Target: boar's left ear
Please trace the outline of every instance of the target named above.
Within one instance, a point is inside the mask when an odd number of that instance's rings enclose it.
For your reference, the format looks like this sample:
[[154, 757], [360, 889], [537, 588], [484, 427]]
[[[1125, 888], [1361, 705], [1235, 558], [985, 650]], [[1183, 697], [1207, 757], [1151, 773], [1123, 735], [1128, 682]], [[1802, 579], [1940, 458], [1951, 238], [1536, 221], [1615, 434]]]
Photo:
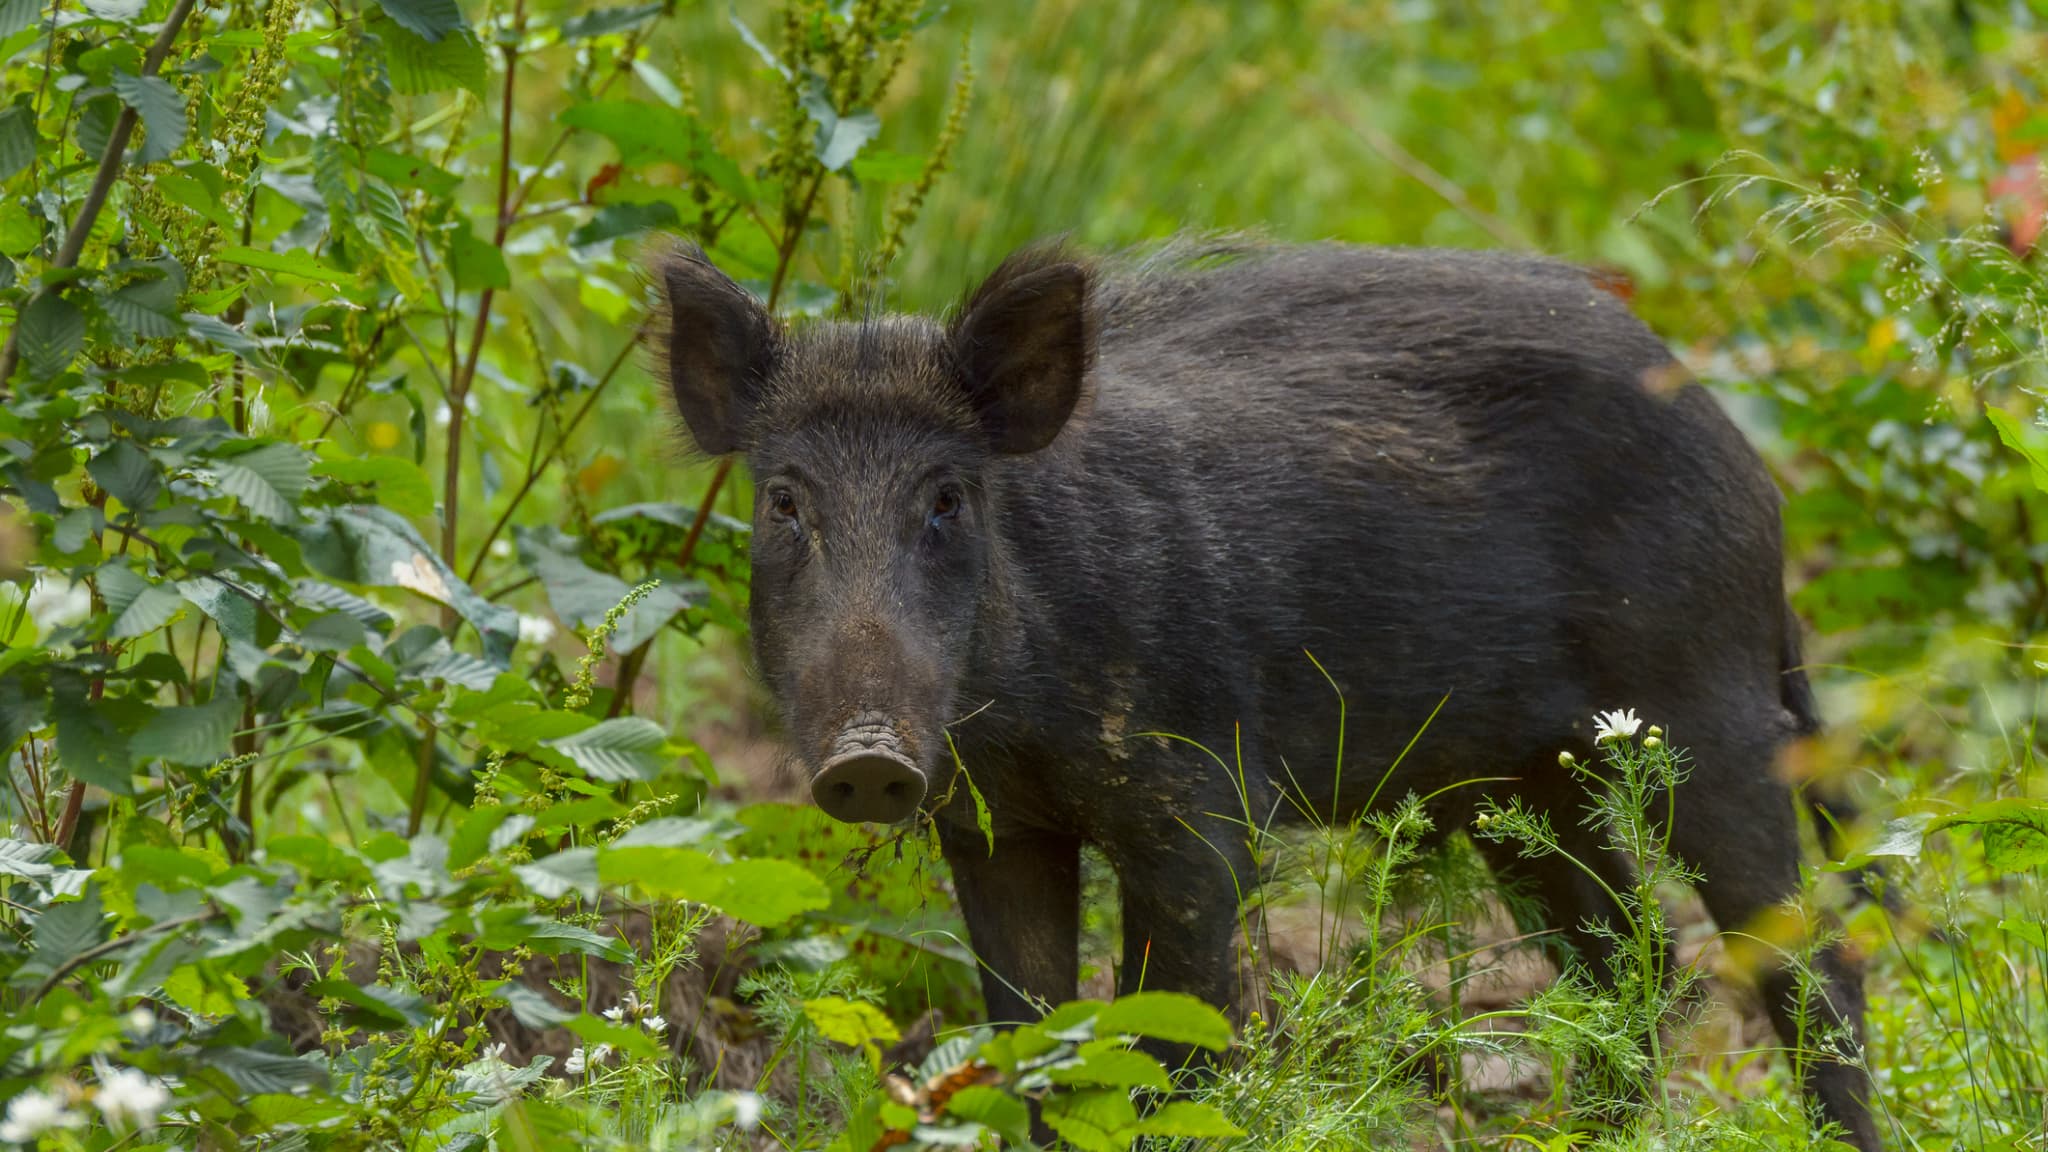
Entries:
[[652, 270], [661, 290], [666, 314], [666, 332], [657, 336], [656, 353], [662, 360], [679, 412], [697, 445], [707, 454], [722, 455], [739, 448], [742, 426], [770, 371], [776, 340], [774, 323], [766, 310], [753, 296], [709, 262], [695, 246], [681, 246], [655, 257]]
[[970, 298], [949, 332], [955, 360], [976, 413], [997, 452], [1028, 453], [1047, 447], [1065, 425], [1081, 397], [1093, 354], [1093, 323], [1088, 302], [1090, 277], [1087, 268], [1055, 250], [1028, 250], [1008, 258]]

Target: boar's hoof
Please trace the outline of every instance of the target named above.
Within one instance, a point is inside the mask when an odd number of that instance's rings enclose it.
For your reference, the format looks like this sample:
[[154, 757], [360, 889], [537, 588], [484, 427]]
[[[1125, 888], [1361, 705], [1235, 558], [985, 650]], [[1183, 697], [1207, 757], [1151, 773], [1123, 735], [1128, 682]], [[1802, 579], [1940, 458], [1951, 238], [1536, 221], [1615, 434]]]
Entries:
[[846, 822], [894, 823], [909, 818], [922, 802], [926, 788], [922, 774], [903, 756], [886, 747], [871, 747], [841, 754], [828, 761], [812, 783], [812, 796], [820, 808], [833, 818]]

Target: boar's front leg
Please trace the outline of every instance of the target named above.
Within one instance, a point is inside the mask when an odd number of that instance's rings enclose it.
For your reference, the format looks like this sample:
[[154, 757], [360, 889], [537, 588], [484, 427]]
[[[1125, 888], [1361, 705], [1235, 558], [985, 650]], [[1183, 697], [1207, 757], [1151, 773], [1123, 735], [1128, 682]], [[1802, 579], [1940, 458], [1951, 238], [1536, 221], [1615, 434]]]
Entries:
[[1121, 897], [1123, 944], [1118, 994], [1146, 991], [1184, 991], [1226, 1011], [1236, 1002], [1232, 950], [1241, 902], [1255, 891], [1258, 880], [1242, 828], [1207, 815], [1184, 822], [1170, 814], [1154, 812], [1142, 834], [1103, 846], [1118, 874]]
[[994, 837], [993, 851], [980, 829], [941, 818], [938, 824], [942, 851], [950, 866], [971, 943], [979, 962], [988, 1020], [997, 1024], [1029, 1023], [1041, 1015], [1041, 1005], [1055, 1006], [1078, 998], [1078, 943], [1080, 900], [1079, 839], [1027, 830], [1005, 831]]

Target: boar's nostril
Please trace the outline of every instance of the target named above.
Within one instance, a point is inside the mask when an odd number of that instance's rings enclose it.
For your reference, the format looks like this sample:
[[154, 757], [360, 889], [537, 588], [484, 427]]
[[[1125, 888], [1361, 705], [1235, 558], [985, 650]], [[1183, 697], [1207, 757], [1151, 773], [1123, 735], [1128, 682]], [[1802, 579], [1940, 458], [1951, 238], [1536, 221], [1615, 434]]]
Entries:
[[925, 796], [925, 780], [908, 759], [888, 748], [868, 748], [843, 754], [830, 760], [812, 783], [813, 800], [829, 815], [845, 822], [893, 823], [911, 817]]

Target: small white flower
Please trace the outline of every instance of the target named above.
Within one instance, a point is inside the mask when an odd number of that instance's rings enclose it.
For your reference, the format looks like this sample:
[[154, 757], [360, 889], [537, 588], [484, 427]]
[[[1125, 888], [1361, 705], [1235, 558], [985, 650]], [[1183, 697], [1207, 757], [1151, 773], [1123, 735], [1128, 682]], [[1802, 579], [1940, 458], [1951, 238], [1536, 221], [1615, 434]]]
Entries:
[[1595, 741], [1601, 742], [1633, 736], [1642, 723], [1631, 708], [1595, 714], [1596, 726]]
[[553, 638], [556, 632], [555, 623], [546, 617], [521, 614], [518, 619], [518, 637], [520, 642], [537, 645], [545, 645]]
[[732, 1095], [734, 1111], [734, 1124], [743, 1131], [751, 1131], [759, 1125], [763, 1112], [763, 1100], [756, 1092], [739, 1092]]
[[595, 1065], [607, 1062], [611, 1057], [614, 1051], [613, 1046], [608, 1043], [600, 1043], [589, 1052], [589, 1063]]
[[450, 407], [444, 403], [437, 407], [433, 419], [436, 426], [446, 426], [451, 422], [452, 414]]
[[565, 1060], [562, 1067], [564, 1073], [568, 1075], [581, 1075], [587, 1068], [585, 1049], [579, 1046], [573, 1050]]
[[63, 1098], [55, 1094], [32, 1089], [18, 1095], [8, 1104], [4, 1121], [0, 1121], [0, 1141], [29, 1144], [45, 1133], [59, 1129], [83, 1127], [85, 1120], [83, 1116], [71, 1110]]
[[622, 1022], [625, 1015], [626, 1009], [623, 1005], [615, 1005], [614, 1007], [604, 1010], [602, 1014], [605, 1018], [615, 1023]]
[[135, 1129], [150, 1130], [155, 1128], [159, 1116], [169, 1104], [171, 1095], [164, 1082], [134, 1069], [101, 1067], [100, 1084], [93, 1100], [110, 1126], [118, 1130]]
[[501, 559], [510, 557], [513, 552], [513, 545], [505, 538], [494, 539], [488, 551], [492, 557]]
[[659, 1014], [650, 1016], [642, 1022], [649, 1031], [658, 1036], [665, 1034], [669, 1022]]
[[155, 1028], [157, 1021], [152, 1011], [146, 1007], [138, 1006], [125, 1015], [124, 1026], [130, 1033], [138, 1035], [147, 1034]]

